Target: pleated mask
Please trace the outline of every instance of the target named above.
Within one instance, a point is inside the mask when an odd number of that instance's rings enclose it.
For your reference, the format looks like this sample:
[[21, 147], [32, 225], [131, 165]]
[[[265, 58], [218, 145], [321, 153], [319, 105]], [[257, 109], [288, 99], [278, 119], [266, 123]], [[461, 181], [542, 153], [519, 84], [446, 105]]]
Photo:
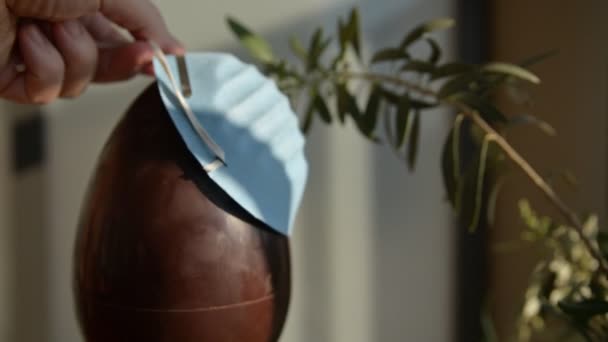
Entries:
[[308, 175], [308, 165], [304, 152], [305, 140], [299, 128], [298, 120], [287, 98], [277, 88], [274, 82], [260, 73], [256, 67], [243, 63], [232, 55], [220, 53], [189, 53], [182, 57], [166, 56], [159, 52], [154, 62], [155, 71], [162, 100], [176, 128], [188, 149], [200, 165], [202, 170], [238, 204], [254, 217], [281, 234], [290, 235], [296, 214], [301, 202]]

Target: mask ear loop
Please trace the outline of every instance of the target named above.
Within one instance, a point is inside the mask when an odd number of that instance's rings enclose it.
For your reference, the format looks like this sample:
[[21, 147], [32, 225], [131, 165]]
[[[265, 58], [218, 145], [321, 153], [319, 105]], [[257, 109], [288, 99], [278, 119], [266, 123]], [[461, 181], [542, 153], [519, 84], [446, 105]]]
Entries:
[[155, 51], [155, 54], [169, 79], [171, 87], [183, 111], [186, 115], [191, 125], [199, 136], [216, 157], [214, 161], [206, 165], [203, 165], [205, 171], [209, 173], [214, 171], [220, 167], [226, 165], [225, 157], [225, 153], [221, 147], [217, 144], [199, 122], [187, 101], [179, 86], [174, 74], [172, 73], [171, 68], [165, 54], [156, 43], [150, 42]]

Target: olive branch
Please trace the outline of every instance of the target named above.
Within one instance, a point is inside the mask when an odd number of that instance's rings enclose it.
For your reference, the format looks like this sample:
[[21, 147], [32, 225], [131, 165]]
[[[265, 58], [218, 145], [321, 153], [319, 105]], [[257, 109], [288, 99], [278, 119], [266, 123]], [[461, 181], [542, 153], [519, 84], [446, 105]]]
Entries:
[[[425, 112], [444, 106], [457, 110], [451, 130], [445, 141], [442, 156], [443, 179], [449, 201], [462, 222], [473, 232], [482, 224], [483, 210], [487, 208], [487, 217], [491, 220], [501, 183], [496, 175], [506, 168], [506, 160], [519, 168], [560, 214], [564, 224], [556, 224], [549, 218], [539, 219], [523, 199], [520, 203], [521, 213], [531, 232], [539, 233], [539, 222], [543, 221], [544, 229], [538, 237], [550, 240], [565, 229], [574, 233], [596, 265], [592, 273], [608, 280], [608, 265], [605, 255], [608, 250], [607, 245], [597, 241], [602, 238], [592, 217], [585, 221], [561, 199], [550, 183], [509, 143], [505, 133], [510, 126], [525, 124], [534, 125], [549, 135], [556, 134], [551, 126], [536, 117], [528, 115], [506, 115], [492, 101], [499, 91], [505, 90], [519, 95], [526, 86], [540, 84], [540, 79], [527, 68], [552, 56], [553, 52], [539, 55], [517, 64], [496, 62], [479, 65], [456, 62], [442, 62], [442, 48], [433, 36], [435, 32], [451, 28], [455, 20], [445, 18], [432, 20], [416, 27], [405, 35], [398, 45], [379, 50], [367, 58], [362, 44], [360, 18], [357, 9], [353, 9], [348, 19], [338, 19], [336, 37], [327, 37], [322, 28], [315, 29], [306, 47], [296, 36], [289, 39], [289, 45], [298, 62], [291, 63], [276, 56], [269, 43], [233, 18], [227, 18], [228, 25], [244, 47], [259, 64], [262, 71], [276, 80], [277, 86], [296, 104], [303, 103], [302, 130], [308, 133], [317, 119], [328, 125], [352, 120], [361, 134], [372, 142], [387, 144], [411, 170], [415, 169], [419, 146], [421, 127], [421, 117]], [[562, 312], [576, 315], [581, 313], [564, 309], [581, 304], [581, 299], [573, 292], [554, 305]], [[471, 141], [475, 158], [463, 158], [464, 141]], [[594, 299], [606, 304], [600, 314], [608, 314], [608, 303], [604, 295]], [[569, 246], [575, 243], [569, 240], [562, 243]], [[515, 95], [513, 101], [521, 102]]]

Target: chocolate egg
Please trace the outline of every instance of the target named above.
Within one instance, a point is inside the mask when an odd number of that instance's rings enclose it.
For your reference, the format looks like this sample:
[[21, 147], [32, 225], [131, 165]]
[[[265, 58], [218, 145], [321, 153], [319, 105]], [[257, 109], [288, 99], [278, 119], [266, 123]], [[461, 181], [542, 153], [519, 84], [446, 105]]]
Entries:
[[290, 262], [288, 237], [273, 230], [243, 209], [201, 170], [201, 166], [188, 150], [171, 120], [161, 100], [157, 85], [152, 85], [137, 99], [113, 132], [102, 153], [82, 210], [74, 256], [74, 286], [78, 316], [85, 339], [90, 342], [129, 341], [168, 342], [277, 341], [287, 314], [290, 292]]

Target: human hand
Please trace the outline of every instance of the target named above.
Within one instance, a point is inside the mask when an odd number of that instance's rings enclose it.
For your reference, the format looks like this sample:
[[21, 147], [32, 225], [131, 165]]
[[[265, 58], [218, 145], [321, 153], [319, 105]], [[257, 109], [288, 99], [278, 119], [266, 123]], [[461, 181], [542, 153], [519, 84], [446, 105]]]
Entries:
[[[179, 54], [184, 52], [182, 46], [169, 32], [157, 8], [148, 0], [0, 0], [0, 98], [22, 103], [46, 104], [60, 97], [74, 97], [80, 95], [91, 82], [110, 82], [128, 79], [140, 72], [151, 73], [151, 62], [155, 53], [147, 40], [154, 40], [166, 53]], [[124, 29], [131, 34], [132, 40], [123, 35], [114, 25]]]

